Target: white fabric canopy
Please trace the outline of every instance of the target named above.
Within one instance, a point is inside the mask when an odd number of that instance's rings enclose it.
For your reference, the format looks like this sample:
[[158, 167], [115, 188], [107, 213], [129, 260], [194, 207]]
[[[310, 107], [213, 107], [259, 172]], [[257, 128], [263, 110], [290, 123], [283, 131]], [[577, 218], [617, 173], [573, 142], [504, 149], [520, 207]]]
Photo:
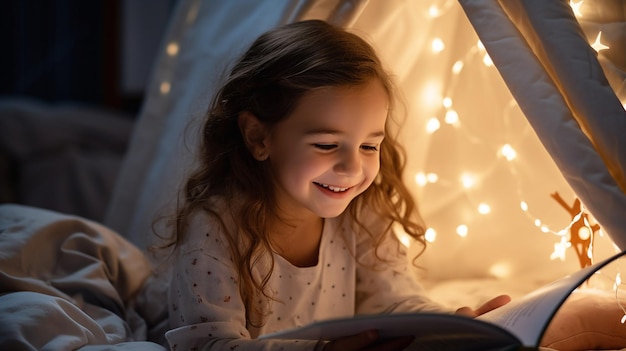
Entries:
[[[219, 1], [181, 0], [172, 18], [133, 137], [130, 149], [104, 222], [143, 248], [155, 240], [151, 228], [155, 214], [171, 205], [184, 172], [193, 157], [195, 135], [213, 91], [224, 69], [263, 31], [280, 24], [308, 18], [320, 18], [351, 29], [373, 44], [404, 94], [407, 117], [400, 135], [410, 157], [406, 179], [414, 191], [427, 225], [437, 234], [421, 260], [432, 278], [518, 275], [538, 270], [549, 279], [577, 268], [578, 262], [570, 251], [564, 261], [550, 259], [560, 238], [553, 234], [568, 226], [573, 216], [549, 196], [556, 191], [569, 204], [578, 196], [619, 246], [626, 247], [626, 207], [624, 180], [626, 115], [614, 92], [620, 89], [605, 84], [603, 73], [566, 3], [557, 1], [499, 2], [434, 0], [349, 1], [345, 0]], [[613, 249], [610, 240], [597, 240], [596, 250]], [[623, 80], [619, 66], [615, 66], [613, 82]], [[522, 202], [528, 206], [528, 211], [519, 210]], [[489, 63], [490, 56], [498, 70]]]

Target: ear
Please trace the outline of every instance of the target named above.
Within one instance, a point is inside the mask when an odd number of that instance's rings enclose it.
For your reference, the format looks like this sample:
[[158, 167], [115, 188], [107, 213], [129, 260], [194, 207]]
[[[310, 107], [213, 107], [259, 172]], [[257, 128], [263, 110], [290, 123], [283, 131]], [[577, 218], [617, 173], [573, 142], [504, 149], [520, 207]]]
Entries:
[[252, 113], [248, 111], [239, 112], [238, 121], [239, 128], [246, 146], [254, 158], [259, 161], [263, 161], [267, 159], [269, 155], [268, 145], [267, 141], [269, 134], [267, 127]]

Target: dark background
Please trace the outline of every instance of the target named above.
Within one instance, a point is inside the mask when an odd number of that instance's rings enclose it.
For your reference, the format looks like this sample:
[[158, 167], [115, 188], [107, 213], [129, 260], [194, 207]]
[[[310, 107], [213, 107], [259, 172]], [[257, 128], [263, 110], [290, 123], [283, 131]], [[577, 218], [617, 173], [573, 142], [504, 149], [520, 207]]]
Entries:
[[155, 57], [169, 17], [175, 5], [176, 0], [4, 0], [0, 6], [0, 22], [2, 37], [0, 63], [2, 70], [0, 78], [0, 96], [14, 95], [34, 97], [49, 102], [78, 102], [128, 112], [135, 116], [143, 99], [143, 91], [148, 80], [150, 68]]
[[74, 214], [97, 220], [103, 219], [132, 134], [134, 123], [139, 113], [149, 79], [169, 18], [175, 9], [176, 0], [10, 0], [0, 2], [0, 116], [0, 203], [16, 203]]

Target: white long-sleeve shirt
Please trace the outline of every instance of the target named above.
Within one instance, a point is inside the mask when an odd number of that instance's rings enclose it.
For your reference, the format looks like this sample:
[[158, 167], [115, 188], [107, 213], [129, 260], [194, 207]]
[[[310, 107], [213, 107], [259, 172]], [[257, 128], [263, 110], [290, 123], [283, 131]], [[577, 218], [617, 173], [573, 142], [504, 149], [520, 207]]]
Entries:
[[[262, 327], [258, 328], [247, 325], [244, 305], [238, 285], [238, 275], [232, 262], [228, 242], [216, 220], [204, 214], [194, 216], [184, 240], [175, 257], [169, 301], [170, 321], [171, 329], [165, 334], [172, 350], [242, 350], [315, 350], [318, 341], [294, 340], [256, 340], [260, 335], [306, 325], [324, 319], [353, 316], [357, 314], [370, 314], [427, 310], [446, 311], [442, 307], [432, 302], [423, 295], [423, 290], [412, 273], [404, 250], [398, 251], [398, 241], [392, 236], [379, 248], [379, 256], [386, 258], [389, 262], [380, 262], [376, 257], [370, 241], [363, 236], [357, 237], [348, 224], [342, 224], [340, 217], [325, 220], [319, 250], [318, 264], [312, 267], [296, 267], [278, 254], [274, 254], [274, 269], [268, 284], [277, 300], [268, 307], [266, 321]], [[255, 267], [255, 273], [260, 274], [260, 268]]]

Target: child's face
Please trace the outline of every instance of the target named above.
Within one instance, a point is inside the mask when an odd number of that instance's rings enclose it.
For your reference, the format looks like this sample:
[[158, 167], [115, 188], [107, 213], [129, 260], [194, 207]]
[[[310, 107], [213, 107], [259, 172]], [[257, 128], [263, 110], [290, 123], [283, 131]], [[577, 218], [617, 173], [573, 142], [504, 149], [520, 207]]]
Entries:
[[353, 199], [369, 187], [377, 175], [380, 165], [380, 146], [383, 139], [388, 109], [388, 96], [378, 80], [373, 79], [363, 86], [343, 87], [330, 87], [309, 93], [302, 97], [293, 113], [275, 126], [266, 140], [273, 172], [276, 180], [277, 197], [279, 208], [288, 214], [297, 218], [313, 214], [325, 218], [335, 217], [341, 214]]

